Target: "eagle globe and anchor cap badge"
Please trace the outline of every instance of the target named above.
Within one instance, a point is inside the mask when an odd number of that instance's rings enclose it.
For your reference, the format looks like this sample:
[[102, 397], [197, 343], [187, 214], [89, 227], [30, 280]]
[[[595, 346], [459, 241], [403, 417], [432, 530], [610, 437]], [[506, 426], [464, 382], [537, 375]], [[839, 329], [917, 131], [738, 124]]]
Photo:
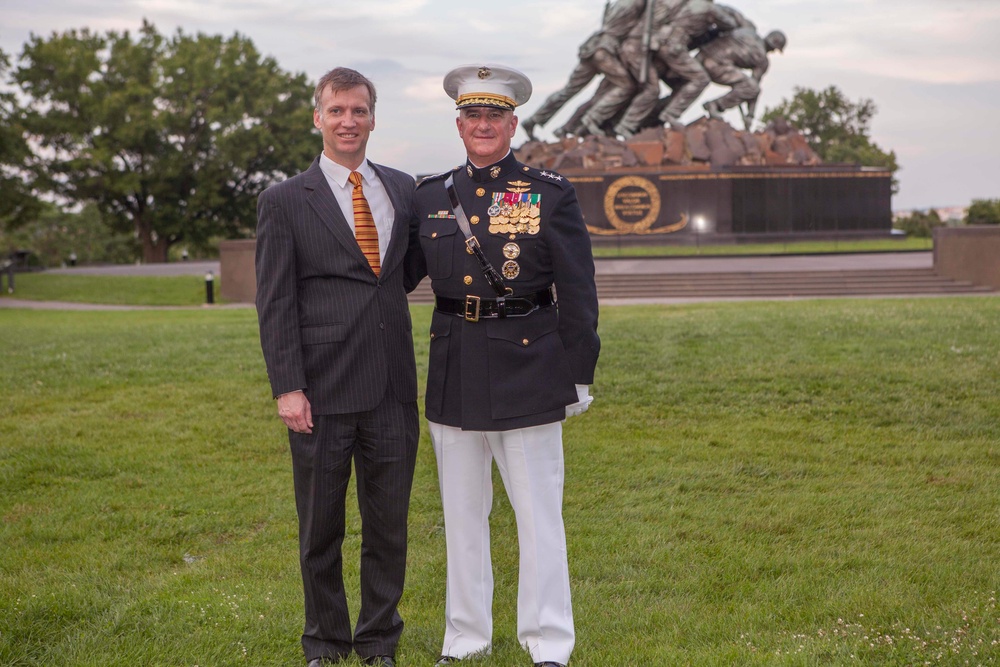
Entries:
[[452, 70], [445, 75], [443, 82], [444, 91], [456, 102], [456, 109], [472, 106], [485, 106], [508, 110], [512, 110], [528, 101], [532, 91], [532, 84], [526, 75], [513, 68], [496, 64], [484, 64], [480, 65], [463, 65]]

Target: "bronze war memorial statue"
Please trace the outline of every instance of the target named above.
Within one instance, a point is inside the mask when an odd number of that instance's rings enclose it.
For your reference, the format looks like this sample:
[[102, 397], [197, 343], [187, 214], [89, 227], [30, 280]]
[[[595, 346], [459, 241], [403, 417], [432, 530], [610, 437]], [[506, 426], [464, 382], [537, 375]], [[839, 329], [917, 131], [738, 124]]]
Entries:
[[[538, 168], [559, 171], [575, 185], [594, 242], [661, 243], [732, 242], [794, 238], [885, 237], [891, 232], [891, 171], [859, 165], [823, 163], [800, 132], [780, 119], [754, 130], [755, 116], [763, 79], [775, 54], [783, 52], [789, 40], [780, 29], [762, 30], [738, 9], [708, 0], [608, 0], [600, 27], [580, 44], [577, 64], [562, 88], [550, 94], [534, 112], [520, 123], [529, 140], [515, 151], [520, 161]], [[554, 117], [596, 80], [596, 87], [558, 127], [548, 127]], [[724, 93], [695, 106], [711, 83], [723, 89]], [[686, 124], [680, 119], [694, 106], [704, 114]], [[541, 128], [547, 128], [556, 139], [550, 143], [536, 139]], [[738, 118], [738, 128], [728, 123]]]

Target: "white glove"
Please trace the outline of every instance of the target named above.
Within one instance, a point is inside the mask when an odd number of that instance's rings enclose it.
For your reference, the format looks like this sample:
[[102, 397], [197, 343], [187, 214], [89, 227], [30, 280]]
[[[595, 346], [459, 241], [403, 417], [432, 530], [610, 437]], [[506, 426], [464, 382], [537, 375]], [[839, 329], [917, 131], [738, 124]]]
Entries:
[[586, 411], [593, 400], [593, 397], [589, 395], [589, 385], [582, 385], [575, 385], [578, 397], [578, 402], [566, 406], [566, 418], [581, 414]]

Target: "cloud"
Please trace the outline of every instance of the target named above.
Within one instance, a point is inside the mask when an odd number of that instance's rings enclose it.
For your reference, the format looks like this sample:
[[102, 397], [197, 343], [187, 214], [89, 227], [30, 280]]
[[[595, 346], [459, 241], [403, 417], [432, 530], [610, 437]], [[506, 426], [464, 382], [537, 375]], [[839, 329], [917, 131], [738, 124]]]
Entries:
[[905, 3], [894, 0], [879, 2], [872, 0], [856, 0], [846, 3], [856, 5], [848, 20], [831, 8], [824, 11], [838, 15], [838, 21], [825, 15], [816, 21], [802, 22], [790, 33], [787, 54], [804, 70], [824, 65], [846, 72], [862, 72], [874, 75], [928, 83], [974, 83], [1000, 80], [1000, 42], [995, 38], [1000, 31], [1000, 7], [986, 2], [943, 2], [923, 0]]

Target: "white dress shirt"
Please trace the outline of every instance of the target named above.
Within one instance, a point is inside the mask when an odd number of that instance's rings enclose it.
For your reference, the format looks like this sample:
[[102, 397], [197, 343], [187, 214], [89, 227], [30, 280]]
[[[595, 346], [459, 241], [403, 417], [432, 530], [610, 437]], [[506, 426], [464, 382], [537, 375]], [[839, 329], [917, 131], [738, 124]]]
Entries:
[[[363, 191], [372, 213], [378, 235], [380, 261], [384, 261], [386, 252], [391, 236], [394, 213], [394, 209], [384, 186], [367, 160], [365, 160], [356, 171], [361, 174]], [[324, 154], [320, 156], [320, 166], [352, 232], [354, 234], [353, 186], [348, 179], [352, 171], [330, 159]]]

